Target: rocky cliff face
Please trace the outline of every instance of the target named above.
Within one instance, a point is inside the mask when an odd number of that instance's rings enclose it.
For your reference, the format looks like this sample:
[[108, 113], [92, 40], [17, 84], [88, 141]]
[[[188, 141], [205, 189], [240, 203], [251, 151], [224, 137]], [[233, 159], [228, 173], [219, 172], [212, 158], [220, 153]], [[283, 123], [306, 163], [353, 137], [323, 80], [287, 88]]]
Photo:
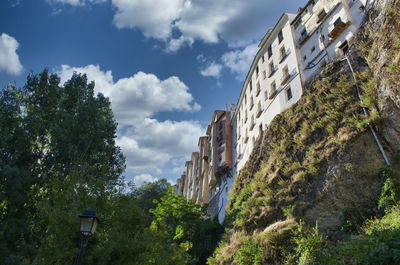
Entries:
[[[385, 162], [369, 129], [368, 123], [374, 128], [392, 164], [391, 173], [396, 184], [400, 178], [398, 169], [400, 150], [400, 0], [385, 0], [376, 2], [357, 38], [350, 55], [352, 65], [358, 73], [355, 81], [346, 61], [339, 61], [329, 64], [326, 68], [306, 90], [303, 98], [291, 108], [276, 117], [268, 129], [262, 146], [255, 149], [247, 164], [236, 178], [227, 213], [227, 223], [229, 230], [213, 257], [209, 259], [210, 264], [279, 264], [295, 262], [287, 259], [287, 254], [293, 250], [293, 231], [300, 225], [310, 229], [317, 224], [319, 231], [333, 241], [342, 239], [350, 231], [356, 231], [366, 219], [380, 214], [378, 203], [383, 184], [387, 178]], [[362, 107], [367, 109], [369, 115], [364, 115]], [[361, 100], [358, 96], [357, 86], [361, 91]]]

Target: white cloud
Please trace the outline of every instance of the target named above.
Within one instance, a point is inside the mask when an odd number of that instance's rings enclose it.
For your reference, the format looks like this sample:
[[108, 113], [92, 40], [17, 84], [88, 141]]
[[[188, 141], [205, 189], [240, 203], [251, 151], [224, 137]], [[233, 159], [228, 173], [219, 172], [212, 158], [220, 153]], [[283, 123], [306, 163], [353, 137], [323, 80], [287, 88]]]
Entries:
[[179, 18], [183, 6], [184, 0], [112, 0], [113, 5], [118, 9], [114, 17], [114, 24], [119, 28], [137, 28], [143, 31], [145, 36], [164, 40], [170, 37], [173, 25], [172, 22]]
[[10, 74], [14, 75], [18, 75], [22, 73], [23, 67], [20, 62], [18, 54], [16, 52], [19, 46], [19, 44], [17, 40], [11, 36], [7, 35], [6, 33], [2, 33], [0, 36], [0, 71], [4, 71]]
[[195, 102], [186, 85], [177, 77], [170, 77], [164, 80], [158, 79], [155, 75], [139, 72], [128, 78], [122, 78], [114, 82], [111, 71], [102, 71], [99, 66], [91, 65], [83, 67], [71, 67], [64, 64], [58, 74], [61, 78], [61, 82], [68, 80], [74, 71], [82, 73], [86, 73], [89, 81], [94, 80], [96, 92], [100, 92], [110, 98], [114, 114], [119, 125], [119, 129], [117, 142], [127, 159], [127, 171], [132, 174], [145, 173], [160, 174], [162, 168], [173, 160], [188, 156], [196, 149], [198, 139], [206, 130], [196, 121], [159, 121], [151, 117], [155, 114], [164, 111], [195, 111], [200, 109], [200, 105]]
[[57, 3], [64, 4], [68, 4], [74, 6], [83, 6], [87, 4], [97, 4], [106, 2], [108, 0], [45, 0], [49, 3], [52, 4]]
[[[190, 44], [196, 40], [200, 40], [207, 43], [216, 43], [221, 39], [225, 40], [231, 47], [243, 47], [255, 41], [259, 41], [265, 33], [269, 27], [273, 27], [280, 15], [284, 12], [290, 11], [283, 7], [292, 6], [294, 11], [307, 1], [303, 0], [300, 4], [298, 0], [283, 0], [279, 1], [271, 0], [250, 0], [246, 1], [240, 0], [160, 0], [112, 0], [113, 5], [115, 6], [117, 11], [114, 17], [114, 24], [119, 28], [133, 28], [141, 30], [145, 36], [165, 41], [167, 45], [166, 51], [175, 51], [186, 44]], [[180, 32], [179, 38], [172, 35], [174, 31]]]
[[119, 124], [123, 126], [134, 124], [141, 121], [145, 118], [162, 111], [197, 111], [201, 109], [200, 105], [195, 102], [192, 96], [189, 92], [189, 88], [177, 77], [173, 76], [163, 80], [158, 79], [154, 74], [150, 74], [139, 72], [128, 78], [124, 78], [120, 79], [116, 82], [114, 82], [111, 71], [102, 72], [98, 65], [89, 65], [85, 67], [71, 67], [63, 64], [60, 73], [62, 83], [71, 77], [74, 71], [87, 74], [88, 80], [95, 80], [96, 86], [96, 92], [101, 92], [111, 100], [113, 110]]
[[252, 61], [258, 50], [257, 45], [258, 44], [252, 44], [242, 49], [238, 49], [224, 54], [221, 59], [225, 67], [229, 68], [232, 73], [237, 74], [237, 79], [242, 80], [244, 79], [251, 65]]
[[145, 185], [145, 184], [153, 182], [157, 180], [158, 179], [149, 174], [143, 174], [135, 176], [133, 181], [134, 181], [135, 186], [138, 187]]
[[211, 62], [207, 67], [200, 71], [201, 75], [211, 77], [219, 78], [221, 74], [222, 67], [223, 66], [214, 62]]

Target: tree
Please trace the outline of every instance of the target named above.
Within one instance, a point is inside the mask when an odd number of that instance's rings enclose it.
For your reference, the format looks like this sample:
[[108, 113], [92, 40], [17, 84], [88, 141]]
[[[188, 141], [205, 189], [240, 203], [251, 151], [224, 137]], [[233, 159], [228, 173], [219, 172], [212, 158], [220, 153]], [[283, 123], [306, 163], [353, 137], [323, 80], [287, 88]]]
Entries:
[[[73, 233], [71, 229], [77, 220], [77, 216], [83, 209], [90, 208], [106, 210], [120, 183], [125, 166], [125, 160], [119, 148], [115, 144], [117, 124], [114, 120], [109, 100], [100, 94], [94, 96], [94, 82], [88, 84], [85, 75], [74, 74], [62, 87], [58, 75], [50, 74], [45, 70], [38, 75], [29, 74], [25, 87], [17, 89], [12, 83], [0, 93], [0, 136], [2, 140], [0, 144], [0, 216], [1, 220], [0, 235], [0, 255], [5, 258], [4, 264], [31, 264], [34, 260], [39, 261], [49, 253], [48, 257], [57, 257], [53, 251], [61, 245], [60, 250], [68, 248], [73, 251], [72, 245], [79, 245], [79, 232]], [[68, 250], [63, 254], [74, 257]]]
[[212, 253], [216, 246], [223, 231], [223, 227], [219, 224], [217, 220], [211, 220], [208, 214], [201, 205], [191, 203], [181, 196], [174, 193], [173, 187], [170, 187], [167, 193], [160, 200], [156, 208], [149, 211], [154, 214], [154, 219], [151, 226], [153, 230], [162, 233], [166, 242], [170, 244], [177, 244], [188, 252], [192, 256], [191, 264], [205, 264], [206, 260]]

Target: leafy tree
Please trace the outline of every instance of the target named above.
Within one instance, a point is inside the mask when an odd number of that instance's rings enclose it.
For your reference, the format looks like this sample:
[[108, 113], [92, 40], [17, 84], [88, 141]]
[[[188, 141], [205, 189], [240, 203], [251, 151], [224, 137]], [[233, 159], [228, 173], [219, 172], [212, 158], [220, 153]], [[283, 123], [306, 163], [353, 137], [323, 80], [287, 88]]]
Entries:
[[222, 226], [215, 220], [211, 220], [208, 214], [201, 205], [190, 203], [184, 198], [174, 193], [173, 187], [170, 187], [167, 193], [161, 199], [156, 208], [149, 211], [154, 214], [154, 219], [151, 226], [152, 230], [162, 233], [166, 241], [170, 244], [175, 243], [187, 251], [191, 255], [192, 259], [189, 263], [196, 264], [205, 264], [207, 257], [211, 255], [216, 246], [223, 231]]

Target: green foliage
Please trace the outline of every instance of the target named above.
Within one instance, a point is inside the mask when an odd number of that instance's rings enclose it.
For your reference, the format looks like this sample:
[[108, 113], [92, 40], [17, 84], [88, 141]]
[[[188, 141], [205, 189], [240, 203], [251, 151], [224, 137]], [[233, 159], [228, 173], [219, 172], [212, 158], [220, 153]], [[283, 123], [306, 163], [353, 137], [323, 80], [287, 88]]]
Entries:
[[172, 186], [159, 201], [156, 208], [149, 211], [155, 216], [151, 225], [151, 229], [163, 235], [165, 241], [171, 244], [176, 244], [189, 253], [193, 259], [192, 263], [204, 263], [212, 253], [216, 247], [224, 228], [215, 220], [211, 220], [204, 208], [199, 205], [189, 202], [181, 196], [174, 193]]
[[243, 244], [240, 247], [234, 255], [234, 260], [236, 264], [247, 265], [259, 265], [263, 264], [262, 261], [262, 251], [261, 247], [256, 244], [250, 237], [247, 237]]
[[321, 253], [322, 248], [323, 250], [324, 241], [323, 236], [319, 234], [318, 227], [318, 222], [315, 226], [311, 231], [305, 231], [303, 226], [303, 222], [301, 220], [297, 229], [294, 233], [293, 240], [296, 245], [295, 249], [296, 255], [298, 258], [298, 264], [302, 265], [307, 264], [316, 264], [320, 259]]
[[383, 209], [386, 213], [387, 212], [391, 211], [392, 207], [396, 204], [397, 200], [396, 196], [395, 185], [392, 178], [391, 177], [391, 170], [389, 167], [382, 170], [381, 175], [386, 178], [384, 185], [383, 185], [378, 205], [379, 209]]

